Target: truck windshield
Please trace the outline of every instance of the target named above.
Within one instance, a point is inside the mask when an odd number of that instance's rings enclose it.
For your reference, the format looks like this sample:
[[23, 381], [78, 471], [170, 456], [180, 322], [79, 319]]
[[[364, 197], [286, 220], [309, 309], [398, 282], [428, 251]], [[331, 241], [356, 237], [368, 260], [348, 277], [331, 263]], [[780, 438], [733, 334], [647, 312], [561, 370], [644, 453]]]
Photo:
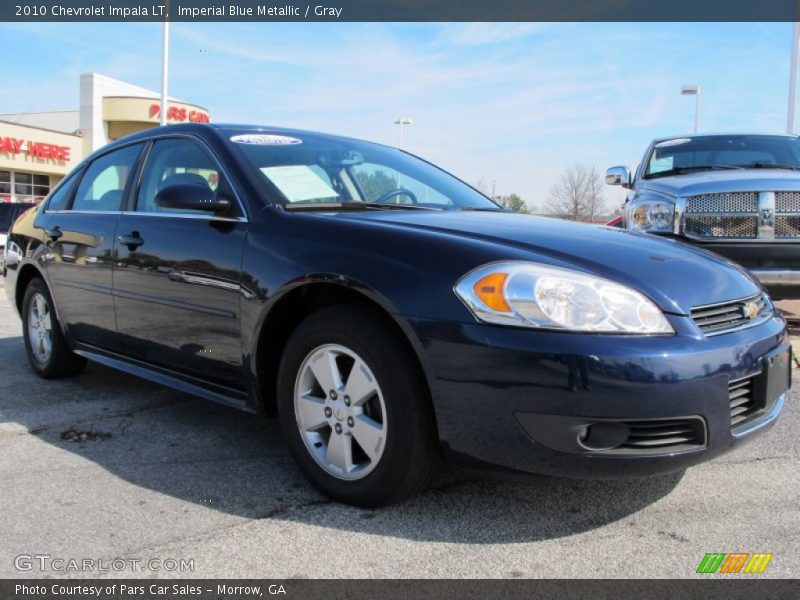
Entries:
[[655, 144], [646, 163], [644, 178], [648, 179], [707, 170], [766, 168], [795, 170], [800, 169], [800, 139], [789, 136], [767, 135], [711, 135], [706, 136], [679, 138], [662, 141]]

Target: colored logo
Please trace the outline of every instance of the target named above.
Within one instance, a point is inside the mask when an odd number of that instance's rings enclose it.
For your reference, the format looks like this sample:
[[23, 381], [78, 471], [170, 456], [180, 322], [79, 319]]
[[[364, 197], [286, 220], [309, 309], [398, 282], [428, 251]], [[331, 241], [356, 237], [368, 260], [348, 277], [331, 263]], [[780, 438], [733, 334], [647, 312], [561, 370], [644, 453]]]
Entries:
[[709, 574], [719, 573], [722, 574], [734, 574], [745, 573], [750, 574], [763, 573], [774, 555], [771, 553], [706, 553], [700, 564], [697, 568], [696, 573]]
[[747, 319], [752, 319], [759, 315], [759, 307], [757, 303], [753, 302], [747, 302], [743, 307], [743, 316]]

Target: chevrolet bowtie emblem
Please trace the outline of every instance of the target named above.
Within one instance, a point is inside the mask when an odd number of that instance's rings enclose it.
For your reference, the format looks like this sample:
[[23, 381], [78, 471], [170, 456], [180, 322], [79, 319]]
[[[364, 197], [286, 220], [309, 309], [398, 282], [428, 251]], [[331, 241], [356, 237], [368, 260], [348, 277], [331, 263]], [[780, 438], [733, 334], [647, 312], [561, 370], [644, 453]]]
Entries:
[[742, 309], [743, 315], [746, 319], [752, 319], [756, 317], [759, 313], [759, 307], [757, 303], [753, 302], [748, 302], [744, 304]]

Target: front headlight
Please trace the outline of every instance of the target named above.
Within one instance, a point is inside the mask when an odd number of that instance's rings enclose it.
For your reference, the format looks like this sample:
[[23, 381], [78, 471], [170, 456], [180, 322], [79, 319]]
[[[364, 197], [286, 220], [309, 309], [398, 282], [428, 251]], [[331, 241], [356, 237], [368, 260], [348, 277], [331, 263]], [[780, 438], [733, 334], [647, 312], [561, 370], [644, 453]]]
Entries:
[[675, 332], [659, 308], [650, 300], [635, 290], [602, 278], [567, 269], [547, 266], [532, 262], [510, 261], [489, 264], [474, 270], [459, 280], [454, 290], [478, 320], [490, 323], [534, 328], [590, 332], [601, 332], [631, 334], [669, 334]]
[[626, 208], [627, 216], [626, 220], [628, 229], [649, 232], [672, 232], [675, 212], [675, 204], [667, 200], [653, 197], [632, 200]]

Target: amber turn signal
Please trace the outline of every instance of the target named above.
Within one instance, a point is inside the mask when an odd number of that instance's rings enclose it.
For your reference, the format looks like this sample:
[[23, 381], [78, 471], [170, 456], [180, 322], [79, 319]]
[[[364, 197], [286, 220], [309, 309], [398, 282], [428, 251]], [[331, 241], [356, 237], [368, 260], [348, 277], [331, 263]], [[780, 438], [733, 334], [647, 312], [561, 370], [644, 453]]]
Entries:
[[490, 273], [476, 282], [473, 287], [474, 293], [485, 305], [493, 310], [503, 312], [512, 312], [511, 308], [508, 304], [504, 296], [504, 286], [508, 276], [506, 273]]

